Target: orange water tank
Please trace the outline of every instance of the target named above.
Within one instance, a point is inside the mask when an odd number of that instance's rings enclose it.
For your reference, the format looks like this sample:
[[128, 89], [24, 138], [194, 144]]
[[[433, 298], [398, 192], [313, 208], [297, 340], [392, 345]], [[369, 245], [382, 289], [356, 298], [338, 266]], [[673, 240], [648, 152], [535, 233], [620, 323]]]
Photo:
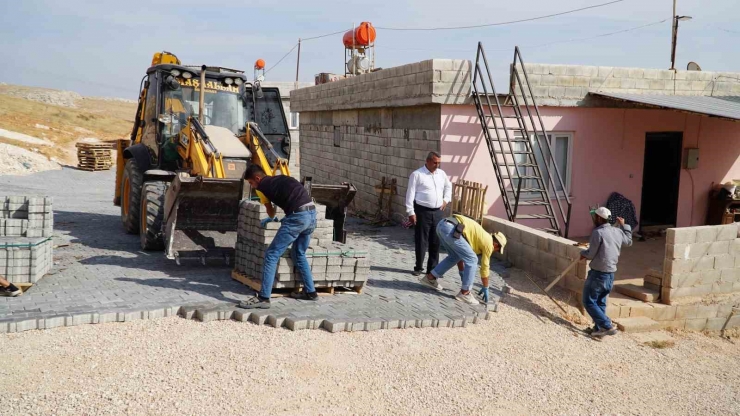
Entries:
[[359, 26], [354, 29], [354, 42], [353, 41], [353, 30], [348, 30], [343, 36], [343, 41], [345, 48], [353, 48], [353, 43], [355, 47], [367, 47], [374, 43], [376, 38], [376, 30], [370, 22], [362, 22]]
[[255, 63], [254, 68], [258, 70], [261, 70], [265, 68], [265, 61], [262, 59], [258, 59]]

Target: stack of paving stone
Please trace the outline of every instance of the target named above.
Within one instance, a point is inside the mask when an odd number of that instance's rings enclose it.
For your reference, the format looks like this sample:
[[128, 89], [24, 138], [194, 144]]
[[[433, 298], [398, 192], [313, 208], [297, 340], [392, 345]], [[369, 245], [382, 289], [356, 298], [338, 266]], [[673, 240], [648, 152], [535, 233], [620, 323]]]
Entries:
[[12, 283], [35, 283], [50, 271], [53, 261], [53, 243], [51, 237], [0, 237], [0, 275]]
[[0, 237], [51, 237], [53, 232], [53, 223], [52, 198], [16, 196], [11, 196], [7, 197], [0, 197]]
[[35, 283], [49, 271], [52, 265], [53, 247], [52, 237], [53, 231], [53, 221], [52, 198], [16, 196], [0, 197], [0, 274], [12, 283]]
[[[315, 286], [319, 288], [348, 287], [359, 292], [367, 280], [369, 273], [369, 263], [364, 252], [360, 252], [345, 244], [333, 242], [333, 221], [324, 219], [327, 207], [317, 204], [317, 226], [314, 232], [306, 254], [313, 274]], [[236, 249], [236, 272], [253, 281], [261, 281], [263, 260], [267, 248], [274, 238], [280, 226], [279, 222], [268, 223], [266, 228], [261, 227], [260, 220], [267, 217], [266, 208], [258, 202], [245, 200], [240, 204], [238, 235]], [[279, 261], [274, 288], [299, 288], [302, 284], [302, 278], [296, 271], [288, 249]]]
[[78, 167], [79, 169], [91, 171], [108, 170], [112, 167], [113, 163], [111, 148], [111, 143], [77, 143]]

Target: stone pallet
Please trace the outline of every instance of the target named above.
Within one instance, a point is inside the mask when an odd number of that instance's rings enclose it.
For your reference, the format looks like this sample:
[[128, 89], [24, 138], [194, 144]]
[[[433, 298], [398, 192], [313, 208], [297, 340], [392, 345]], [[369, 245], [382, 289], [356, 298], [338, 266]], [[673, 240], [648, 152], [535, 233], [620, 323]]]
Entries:
[[52, 198], [45, 197], [6, 196], [8, 197], [0, 197], [0, 237], [51, 237], [53, 232], [53, 221]]
[[53, 262], [53, 243], [51, 237], [40, 238], [18, 237], [0, 237], [0, 275], [5, 277], [9, 281], [13, 283], [35, 283], [50, 271]]
[[[314, 283], [317, 288], [348, 287], [360, 292], [369, 275], [370, 266], [365, 253], [344, 244], [333, 242], [333, 221], [324, 219], [327, 207], [317, 204], [317, 225], [307, 250], [306, 254], [314, 279]], [[236, 248], [235, 272], [254, 281], [261, 281], [262, 266], [266, 250], [273, 240], [280, 226], [278, 222], [268, 223], [266, 228], [261, 227], [260, 220], [267, 217], [266, 209], [259, 202], [244, 200], [240, 207], [238, 233]], [[296, 271], [289, 249], [279, 260], [273, 289], [288, 289], [302, 287], [302, 278]]]

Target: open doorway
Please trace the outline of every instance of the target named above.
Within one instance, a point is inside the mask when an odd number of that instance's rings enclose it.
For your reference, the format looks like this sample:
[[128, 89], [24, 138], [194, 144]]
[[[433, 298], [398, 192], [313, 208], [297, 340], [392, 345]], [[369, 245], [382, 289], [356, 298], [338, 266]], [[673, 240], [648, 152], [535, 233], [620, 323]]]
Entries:
[[662, 133], [646, 133], [640, 218], [641, 228], [655, 226], [666, 226], [675, 227], [677, 220], [677, 212], [682, 154], [682, 132], [666, 132]]

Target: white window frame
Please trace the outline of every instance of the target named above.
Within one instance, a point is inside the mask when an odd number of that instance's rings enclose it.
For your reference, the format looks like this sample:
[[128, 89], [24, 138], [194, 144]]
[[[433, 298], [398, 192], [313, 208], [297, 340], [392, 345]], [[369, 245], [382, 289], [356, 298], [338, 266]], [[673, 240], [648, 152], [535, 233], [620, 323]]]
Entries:
[[[569, 196], [572, 196], [571, 180], [573, 160], [572, 158], [573, 150], [574, 132], [548, 132], [548, 141], [550, 146], [550, 150], [555, 152], [556, 138], [561, 137], [566, 137], [568, 147], [566, 165], [566, 172], [560, 172], [566, 190]], [[537, 194], [531, 193], [523, 193], [521, 197], [525, 199], [539, 198]], [[552, 172], [554, 180], [557, 178], [553, 168], [552, 162], [550, 162], [549, 168]], [[530, 133], [530, 141], [534, 147], [535, 135]], [[563, 191], [557, 191], [557, 197], [564, 198]], [[525, 180], [521, 187], [532, 187]], [[542, 172], [544, 181], [548, 181], [549, 179], [545, 174], [545, 172]], [[555, 198], [555, 195], [550, 194], [550, 198]]]
[[[290, 129], [298, 129], [299, 127], [299, 113], [297, 112], [289, 112], [289, 117], [290, 117], [289, 121], [289, 125]], [[295, 124], [293, 123], [295, 120]]]

